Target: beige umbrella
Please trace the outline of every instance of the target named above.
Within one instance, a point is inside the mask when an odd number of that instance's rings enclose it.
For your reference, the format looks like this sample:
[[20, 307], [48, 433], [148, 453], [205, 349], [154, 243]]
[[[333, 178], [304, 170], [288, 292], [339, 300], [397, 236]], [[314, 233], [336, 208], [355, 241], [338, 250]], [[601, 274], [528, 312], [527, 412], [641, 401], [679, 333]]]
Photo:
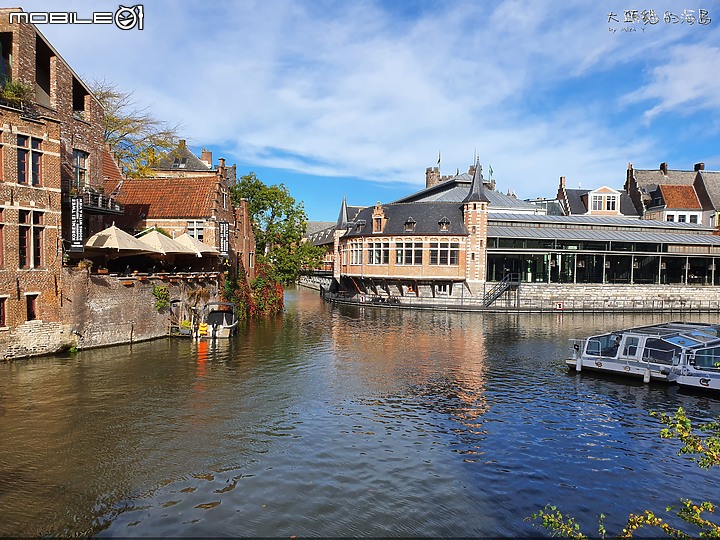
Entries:
[[198, 253], [194, 249], [168, 237], [156, 230], [152, 230], [152, 231], [140, 237], [139, 240], [143, 243], [147, 244], [152, 248], [165, 255], [182, 254], [194, 254]]
[[137, 239], [113, 225], [112, 226], [91, 236], [85, 243], [85, 248], [108, 250], [116, 250], [118, 254], [122, 253], [127, 255], [131, 254], [152, 253], [161, 253], [157, 249]]
[[197, 256], [200, 257], [204, 254], [211, 255], [218, 255], [221, 253], [214, 248], [192, 237], [186, 233], [185, 233], [174, 239], [178, 243], [182, 244], [185, 246], [190, 247]]

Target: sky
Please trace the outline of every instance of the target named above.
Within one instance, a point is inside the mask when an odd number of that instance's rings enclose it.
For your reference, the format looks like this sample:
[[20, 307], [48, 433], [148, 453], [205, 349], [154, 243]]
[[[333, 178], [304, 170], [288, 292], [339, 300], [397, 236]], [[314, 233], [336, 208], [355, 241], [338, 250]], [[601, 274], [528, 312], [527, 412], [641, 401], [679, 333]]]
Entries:
[[[477, 156], [487, 179], [492, 174], [499, 191], [515, 193], [519, 198], [554, 197], [562, 175], [569, 187], [622, 189], [629, 162], [637, 169], [655, 169], [664, 161], [671, 169], [692, 170], [696, 162], [704, 162], [707, 170], [720, 170], [720, 0], [565, 0], [231, 0], [207, 2], [184, 0], [146, 0], [143, 4], [143, 28], [124, 30], [108, 24], [41, 24], [37, 26], [83, 81], [106, 80], [133, 94], [136, 102], [170, 125], [180, 125], [180, 134], [197, 155], [204, 147], [238, 168], [238, 176], [252, 171], [267, 184], [284, 183], [314, 221], [336, 221], [343, 195], [350, 205], [367, 206], [392, 201], [425, 187], [425, 168], [439, 166], [442, 175], [466, 172]], [[94, 12], [115, 12], [120, 4], [101, 0], [57, 1], [31, 0], [13, 3], [28, 12], [74, 12], [86, 19]]]

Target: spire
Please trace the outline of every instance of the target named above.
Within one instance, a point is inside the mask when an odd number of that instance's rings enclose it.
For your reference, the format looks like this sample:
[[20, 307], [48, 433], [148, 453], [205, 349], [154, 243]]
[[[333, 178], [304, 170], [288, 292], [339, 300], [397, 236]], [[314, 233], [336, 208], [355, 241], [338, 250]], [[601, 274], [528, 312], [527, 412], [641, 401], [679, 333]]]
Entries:
[[336, 230], [346, 229], [348, 225], [348, 214], [347, 209], [346, 198], [344, 194], [342, 201], [342, 203], [338, 219], [336, 225]]
[[484, 191], [482, 171], [482, 166], [480, 165], [479, 158], [477, 158], [473, 177], [469, 193], [463, 201], [463, 203], [472, 202], [489, 202], [489, 201]]

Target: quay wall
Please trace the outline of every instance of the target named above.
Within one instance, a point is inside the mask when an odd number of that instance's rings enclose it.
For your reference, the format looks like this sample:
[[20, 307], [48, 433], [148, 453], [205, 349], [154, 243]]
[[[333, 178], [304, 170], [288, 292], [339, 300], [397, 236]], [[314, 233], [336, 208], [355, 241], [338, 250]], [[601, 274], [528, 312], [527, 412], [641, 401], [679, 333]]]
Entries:
[[171, 308], [155, 309], [156, 298], [153, 294], [153, 287], [160, 284], [168, 289], [170, 300], [180, 300], [181, 305], [199, 305], [219, 299], [219, 288], [217, 279], [166, 279], [162, 280], [156, 276], [117, 276], [93, 275], [84, 270], [68, 270], [66, 274], [63, 306], [66, 321], [71, 321], [72, 330], [76, 337], [76, 347], [80, 349], [128, 343], [167, 336], [172, 315]]
[[[124, 276], [91, 274], [87, 269], [63, 268], [58, 293], [62, 322], [37, 319], [12, 327], [0, 328], [0, 360], [10, 360], [24, 357], [54, 354], [74, 347], [81, 349], [131, 343], [167, 336], [172, 318], [178, 321], [190, 317], [190, 308], [201, 307], [207, 302], [219, 300], [219, 283], [217, 277], [163, 278], [156, 276]], [[155, 285], [162, 285], [168, 288], [170, 300], [179, 300], [174, 308], [155, 309], [156, 299], [152, 292]]]
[[[395, 285], [387, 289], [364, 287], [363, 294], [352, 290], [334, 299], [340, 302], [363, 303], [377, 303], [378, 295], [383, 302], [378, 304], [398, 308], [407, 308], [469, 311], [474, 310], [502, 310], [539, 312], [552, 311], [578, 312], [621, 311], [652, 312], [720, 312], [720, 287], [699, 285], [579, 284], [522, 283], [517, 290], [507, 291], [486, 309], [483, 304], [485, 292], [490, 291], [497, 284], [489, 282], [485, 284], [472, 284], [472, 290], [462, 284], [457, 283], [445, 294], [437, 292], [433, 295], [432, 285], [419, 285], [417, 294], [399, 290]], [[384, 302], [388, 296], [392, 296], [392, 302]], [[302, 281], [303, 286], [313, 286]]]

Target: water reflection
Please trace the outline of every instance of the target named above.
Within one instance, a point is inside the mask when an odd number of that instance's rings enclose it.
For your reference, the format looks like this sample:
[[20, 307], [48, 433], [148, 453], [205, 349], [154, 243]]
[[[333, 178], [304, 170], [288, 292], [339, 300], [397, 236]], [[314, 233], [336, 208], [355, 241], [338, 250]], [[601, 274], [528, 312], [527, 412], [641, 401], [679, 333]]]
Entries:
[[664, 320], [658, 316], [522, 315], [422, 312], [326, 305], [312, 291], [290, 291], [284, 317], [246, 323], [236, 340], [198, 343], [188, 340], [158, 341], [0, 365], [0, 535], [127, 535], [340, 536], [369, 535], [464, 536], [531, 535], [537, 532], [521, 520], [547, 503], [556, 504], [594, 530], [596, 513], [606, 512], [608, 528], [621, 526], [629, 511], [663, 508], [681, 496], [710, 500], [715, 496], [714, 477], [675, 455], [657, 436], [660, 427], [647, 411], [673, 412], [681, 404], [695, 420], [720, 416], [718, 399], [681, 394], [674, 388], [567, 373], [563, 363], [569, 338]]

